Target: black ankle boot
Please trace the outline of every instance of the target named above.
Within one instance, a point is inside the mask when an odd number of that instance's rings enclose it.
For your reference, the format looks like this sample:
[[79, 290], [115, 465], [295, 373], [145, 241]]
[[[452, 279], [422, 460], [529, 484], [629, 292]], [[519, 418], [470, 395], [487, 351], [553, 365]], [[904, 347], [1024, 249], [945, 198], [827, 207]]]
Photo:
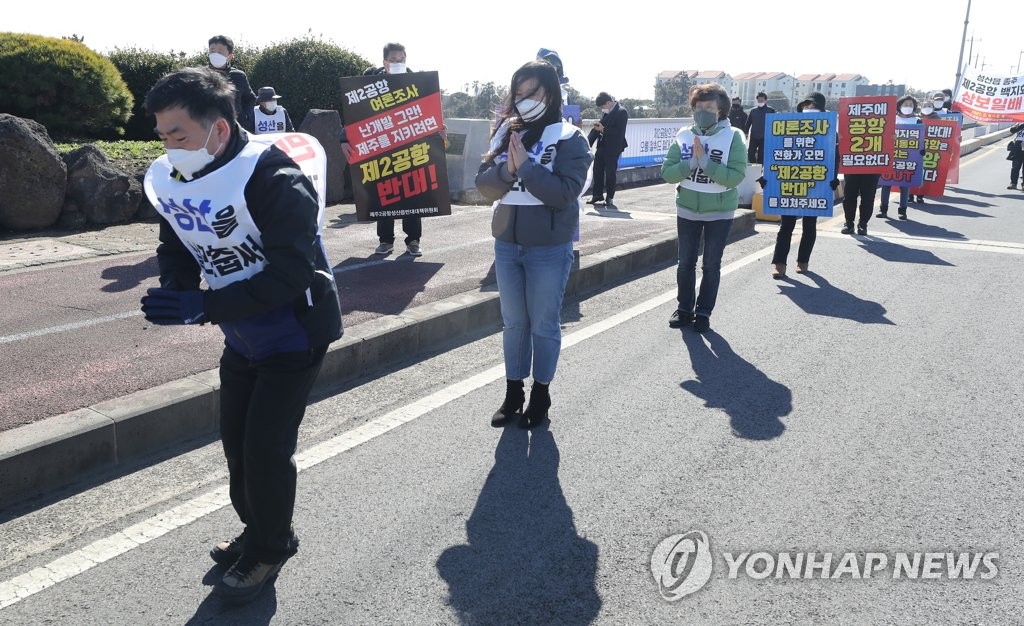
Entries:
[[503, 426], [510, 418], [521, 413], [525, 401], [524, 382], [521, 380], [510, 380], [506, 379], [506, 393], [505, 398], [501, 406], [492, 417], [491, 425], [497, 427]]
[[549, 385], [536, 382], [532, 385], [529, 403], [519, 422], [519, 426], [523, 428], [531, 428], [543, 422], [548, 416], [548, 410], [551, 404], [549, 393]]

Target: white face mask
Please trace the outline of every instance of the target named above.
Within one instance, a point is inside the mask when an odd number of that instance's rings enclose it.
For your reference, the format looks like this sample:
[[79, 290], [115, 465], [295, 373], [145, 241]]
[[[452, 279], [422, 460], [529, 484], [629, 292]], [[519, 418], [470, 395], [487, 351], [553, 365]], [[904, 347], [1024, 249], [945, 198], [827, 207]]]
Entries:
[[933, 108], [930, 106], [926, 105], [921, 108], [921, 113], [924, 115], [929, 115], [933, 113]]
[[524, 122], [530, 122], [539, 118], [546, 112], [546, 105], [544, 102], [530, 99], [524, 99], [516, 102], [516, 108]]
[[405, 63], [396, 63], [393, 62], [389, 63], [388, 72], [390, 74], [399, 74], [406, 73], [407, 69]]
[[907, 116], [912, 115], [914, 111], [914, 107], [910, 106], [905, 106], [900, 108], [900, 110], [903, 115]]
[[810, 107], [806, 107], [801, 111], [804, 113], [809, 113], [818, 112], [816, 108]]
[[206, 146], [212, 136], [215, 125], [212, 125], [204, 146], [198, 150], [176, 149], [167, 149], [167, 158], [171, 165], [187, 180], [192, 180], [194, 174], [202, 169], [215, 159], [214, 155], [207, 151]]
[[226, 65], [229, 58], [219, 53], [214, 52], [209, 54], [209, 59], [212, 66], [216, 68], [222, 68]]
[[268, 112], [272, 112], [276, 111], [277, 107], [277, 103], [274, 101], [270, 101], [262, 103], [263, 108]]
[[938, 109], [942, 107], [944, 103], [944, 100], [935, 100], [934, 99], [933, 104], [936, 109]]
[[762, 107], [766, 106], [766, 102], [764, 102], [758, 101], [757, 104], [758, 107]]

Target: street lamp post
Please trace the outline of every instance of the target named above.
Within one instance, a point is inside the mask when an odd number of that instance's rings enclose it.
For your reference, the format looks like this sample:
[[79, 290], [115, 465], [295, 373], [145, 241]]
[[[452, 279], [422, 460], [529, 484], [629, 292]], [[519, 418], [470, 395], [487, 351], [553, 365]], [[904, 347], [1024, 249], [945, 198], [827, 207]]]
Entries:
[[1021, 57], [1024, 56], [1024, 50], [1021, 50], [1018, 57], [1018, 62], [1016, 67], [1015, 74], [1019, 74], [1021, 61]]

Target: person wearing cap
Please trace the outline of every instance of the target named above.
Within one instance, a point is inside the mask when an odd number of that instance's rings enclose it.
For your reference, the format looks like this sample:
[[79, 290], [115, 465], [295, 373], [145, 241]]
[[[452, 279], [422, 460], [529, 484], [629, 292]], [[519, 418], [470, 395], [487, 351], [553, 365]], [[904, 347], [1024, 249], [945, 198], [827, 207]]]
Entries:
[[234, 104], [237, 121], [249, 132], [254, 132], [253, 119], [251, 112], [256, 103], [256, 97], [251, 88], [246, 74], [243, 70], [231, 67], [231, 63], [234, 58], [234, 44], [232, 39], [223, 35], [215, 35], [208, 40], [209, 60], [210, 66], [223, 73], [234, 86], [235, 90]]
[[[932, 95], [931, 100], [927, 100], [921, 104], [921, 114], [919, 119], [922, 121], [928, 119], [941, 119], [942, 105], [940, 101], [944, 101], [945, 95], [941, 92], [937, 92]], [[912, 200], [920, 204], [924, 204], [924, 197], [921, 195], [912, 195]]]
[[767, 114], [776, 113], [776, 110], [767, 104], [768, 98], [767, 94], [762, 91], [756, 95], [756, 106], [749, 111], [747, 118], [742, 129], [748, 138], [748, 152], [747, 157], [750, 164], [762, 164], [765, 133], [765, 122]]
[[732, 105], [729, 114], [729, 118], [731, 125], [735, 128], [742, 130], [745, 128], [749, 114], [743, 110], [741, 98], [735, 96], [732, 100]]
[[261, 134], [283, 132], [294, 132], [294, 126], [286, 109], [278, 105], [277, 100], [281, 98], [272, 86], [260, 87], [257, 97], [258, 106], [254, 107], [254, 128], [255, 134]]
[[[792, 233], [794, 232], [797, 216], [781, 216], [779, 232], [778, 230], [772, 261], [773, 269], [772, 278], [780, 278], [785, 276], [787, 260], [791, 245]], [[808, 271], [810, 256], [816, 241], [816, 234], [817, 216], [802, 216], [802, 232], [797, 255], [797, 273], [804, 273]], [[797, 113], [824, 112], [826, 101], [824, 95], [819, 92], [812, 92], [797, 105]], [[829, 184], [833, 191], [839, 186], [839, 180], [835, 177]], [[758, 181], [763, 187], [766, 182], [763, 176]], [[838, 153], [835, 161], [838, 166]]]
[[569, 82], [569, 78], [564, 75], [564, 71], [563, 64], [557, 52], [544, 48], [539, 48], [537, 55], [537, 60], [547, 62], [554, 67], [558, 76], [561, 94], [562, 104], [565, 105], [569, 104], [567, 86]]

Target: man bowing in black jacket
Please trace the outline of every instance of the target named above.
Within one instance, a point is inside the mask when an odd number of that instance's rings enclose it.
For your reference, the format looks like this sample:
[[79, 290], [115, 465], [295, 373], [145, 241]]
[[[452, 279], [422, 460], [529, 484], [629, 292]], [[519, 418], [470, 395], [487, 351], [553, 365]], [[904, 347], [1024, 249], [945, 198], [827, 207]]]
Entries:
[[317, 189], [292, 158], [271, 142], [275, 135], [251, 136], [235, 122], [234, 91], [226, 75], [211, 68], [185, 68], [162, 77], [146, 96], [145, 110], [156, 119], [156, 131], [168, 153], [153, 162], [145, 177], [145, 192], [161, 217], [157, 255], [160, 287], [149, 289], [141, 304], [147, 321], [157, 325], [217, 324], [226, 336], [220, 364], [220, 432], [228, 467], [230, 500], [244, 528], [238, 536], [215, 545], [210, 558], [228, 569], [213, 591], [237, 604], [253, 600], [299, 547], [292, 523], [296, 492], [295, 454], [299, 425], [329, 344], [343, 334], [337, 290], [321, 239], [321, 207]]
[[627, 111], [606, 92], [601, 92], [596, 98], [595, 103], [603, 112], [601, 120], [595, 124], [588, 137], [588, 141], [592, 146], [597, 140], [597, 145], [593, 173], [593, 195], [588, 204], [595, 204], [603, 203], [614, 208], [613, 199], [616, 186], [616, 176], [619, 157], [628, 145], [625, 135], [629, 115]]

